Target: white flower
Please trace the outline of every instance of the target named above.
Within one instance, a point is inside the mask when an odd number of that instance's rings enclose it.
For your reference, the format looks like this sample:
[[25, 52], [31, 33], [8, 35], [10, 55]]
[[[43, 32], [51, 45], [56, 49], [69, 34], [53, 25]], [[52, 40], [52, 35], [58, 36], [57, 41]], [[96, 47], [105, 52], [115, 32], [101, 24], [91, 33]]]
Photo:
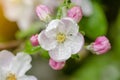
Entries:
[[41, 32], [38, 36], [38, 40], [42, 48], [44, 48], [44, 49], [49, 51], [49, 54], [52, 59], [58, 62], [64, 61], [68, 59], [72, 54], [76, 54], [82, 47], [84, 43], [84, 39], [82, 35], [78, 32], [79, 28], [79, 27], [76, 22], [69, 18], [64, 18], [60, 20], [59, 19], [53, 20], [49, 23], [46, 29]]
[[85, 16], [89, 16], [93, 13], [93, 9], [92, 5], [91, 0], [72, 0], [70, 1], [77, 5], [81, 7], [83, 12], [84, 17]]
[[31, 68], [31, 63], [30, 65], [31, 60], [31, 57], [27, 54], [21, 52], [19, 53], [15, 56], [10, 52], [5, 50], [4, 50], [0, 52], [0, 80], [37, 80], [36, 77], [32, 76], [28, 76], [24, 74]]
[[18, 26], [21, 30], [27, 30], [29, 27], [32, 21], [34, 12], [34, 3], [33, 5], [34, 1], [33, 3], [34, 0], [2, 0], [3, 9], [4, 13], [5, 16], [8, 20], [17, 22]]

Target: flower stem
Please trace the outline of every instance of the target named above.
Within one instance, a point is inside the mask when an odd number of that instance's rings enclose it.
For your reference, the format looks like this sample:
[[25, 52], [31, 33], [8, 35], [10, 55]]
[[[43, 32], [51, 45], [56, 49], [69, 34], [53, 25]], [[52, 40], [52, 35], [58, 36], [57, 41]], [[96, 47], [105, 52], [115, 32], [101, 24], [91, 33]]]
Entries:
[[68, 9], [71, 2], [70, 0], [65, 0], [64, 3], [64, 7], [65, 5]]
[[71, 1], [69, 0], [64, 0], [64, 2], [58, 9], [56, 18], [59, 19], [66, 14], [62, 14], [66, 12], [62, 12], [66, 9], [68, 9], [71, 3]]

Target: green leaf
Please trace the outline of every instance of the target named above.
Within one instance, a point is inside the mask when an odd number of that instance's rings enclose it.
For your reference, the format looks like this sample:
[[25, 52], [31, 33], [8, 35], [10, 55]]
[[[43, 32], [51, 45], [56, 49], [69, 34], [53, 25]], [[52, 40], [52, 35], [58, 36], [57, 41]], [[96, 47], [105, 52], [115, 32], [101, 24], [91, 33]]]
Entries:
[[117, 56], [116, 57], [120, 58], [120, 48], [119, 50], [120, 44], [120, 10], [119, 10], [117, 18], [114, 22], [113, 24], [112, 22], [112, 24], [109, 30], [110, 30], [109, 33], [109, 35], [112, 41], [110, 41], [112, 44], [112, 48], [115, 52], [116, 54], [117, 52]]
[[77, 54], [74, 54], [70, 57], [74, 59], [79, 59], [81, 57]]
[[24, 51], [29, 54], [33, 54], [39, 52], [41, 48], [40, 47], [40, 46], [33, 47], [29, 40], [27, 42], [26, 40], [25, 47]]
[[29, 40], [27, 42], [26, 40], [24, 52], [28, 53], [29, 54], [33, 54], [40, 53], [40, 56], [44, 58], [48, 58], [47, 59], [49, 58], [48, 51], [47, 51], [43, 49], [39, 46], [34, 47], [33, 45], [32, 47], [32, 45]]
[[89, 17], [83, 17], [83, 18], [80, 23], [80, 30], [83, 30], [88, 38], [92, 39], [93, 40], [97, 37], [103, 35], [105, 35], [107, 31], [107, 24], [108, 26], [107, 21], [105, 15], [102, 8], [99, 4], [94, 2], [93, 5], [93, 14]]
[[32, 24], [28, 30], [24, 31], [18, 31], [16, 34], [17, 39], [22, 39], [28, 37], [29, 37], [34, 34], [35, 34], [41, 30], [45, 28], [45, 23], [38, 21], [40, 22], [36, 22]]

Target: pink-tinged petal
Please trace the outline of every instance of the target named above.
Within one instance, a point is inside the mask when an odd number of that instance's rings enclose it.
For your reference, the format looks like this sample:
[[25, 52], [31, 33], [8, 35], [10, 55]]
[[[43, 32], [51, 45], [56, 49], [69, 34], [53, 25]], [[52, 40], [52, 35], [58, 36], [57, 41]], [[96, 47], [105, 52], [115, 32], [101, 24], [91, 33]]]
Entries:
[[73, 36], [69, 37], [65, 44], [66, 45], [71, 48], [72, 54], [76, 54], [78, 52], [82, 49], [84, 44], [84, 38], [83, 37], [79, 32], [77, 36]]
[[57, 45], [57, 41], [55, 39], [51, 39], [49, 38], [45, 35], [45, 31], [42, 31], [38, 36], [38, 41], [43, 49], [48, 50], [54, 49]]
[[91, 46], [91, 50], [97, 54], [101, 54], [105, 53], [109, 50], [111, 49], [111, 45], [108, 39], [104, 36], [102, 36], [98, 37], [95, 41], [95, 42], [90, 45]]
[[82, 18], [82, 11], [80, 7], [79, 6], [76, 6], [72, 7], [72, 8], [68, 10], [67, 15], [69, 17], [76, 21], [78, 23]]
[[55, 70], [59, 70], [63, 69], [65, 65], [65, 61], [63, 62], [57, 62], [52, 59], [50, 59], [49, 62], [50, 67]]
[[30, 63], [32, 59], [31, 56], [26, 53], [20, 52], [21, 53], [17, 53], [17, 54], [12, 62], [10, 66], [10, 71], [13, 73], [17, 74], [18, 77], [20, 77], [24, 75], [25, 75], [26, 72], [32, 67]]
[[99, 44], [104, 41], [108, 41], [106, 37], [104, 36], [100, 36], [102, 37], [98, 37], [95, 41], [95, 44]]
[[49, 51], [49, 54], [52, 59], [57, 62], [60, 62], [65, 61], [70, 58], [71, 54], [71, 48], [63, 44], [59, 44], [55, 49]]
[[0, 67], [9, 67], [9, 66], [13, 60], [14, 56], [12, 53], [6, 50], [4, 50], [0, 52]]
[[30, 38], [31, 45], [32, 44], [34, 46], [38, 46], [39, 45], [38, 38], [38, 34], [34, 35]]
[[111, 45], [109, 44], [108, 44], [104, 46], [103, 44], [103, 48], [102, 46], [100, 50], [100, 46], [98, 50], [96, 50], [96, 54], [99, 54], [97, 55], [102, 54], [103, 54], [110, 50], [111, 49]]
[[33, 76], [23, 76], [21, 77], [20, 77], [16, 80], [37, 80], [37, 78]]
[[36, 12], [36, 13], [40, 19], [41, 20], [43, 21], [50, 20], [51, 11], [49, 7], [45, 5], [39, 5], [38, 7], [37, 5]]
[[71, 35], [71, 34], [75, 36], [76, 35], [78, 34], [79, 26], [78, 25], [73, 19], [69, 18], [64, 18], [63, 17], [62, 22], [64, 22], [65, 26], [65, 30], [67, 35]]

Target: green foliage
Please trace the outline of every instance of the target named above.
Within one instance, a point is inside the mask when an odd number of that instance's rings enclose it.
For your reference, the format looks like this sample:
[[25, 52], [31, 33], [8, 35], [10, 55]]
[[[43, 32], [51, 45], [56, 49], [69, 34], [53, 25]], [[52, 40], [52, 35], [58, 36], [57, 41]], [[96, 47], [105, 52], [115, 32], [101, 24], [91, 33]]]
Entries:
[[97, 37], [103, 35], [105, 35], [107, 31], [107, 23], [105, 15], [102, 8], [99, 4], [94, 2], [93, 5], [93, 14], [89, 17], [83, 17], [81, 21], [80, 22], [80, 29], [84, 31], [85, 31], [86, 36], [91, 39], [93, 40]]
[[45, 23], [38, 21], [40, 22], [36, 22], [32, 24], [28, 30], [24, 31], [18, 31], [16, 35], [16, 36], [18, 39], [22, 39], [28, 37], [29, 37], [34, 34], [35, 34], [41, 30], [45, 28]]
[[120, 67], [119, 69], [118, 65], [120, 66], [119, 62], [118, 60], [114, 60], [114, 58], [112, 58], [111, 54], [107, 54], [109, 55], [95, 56], [93, 56], [88, 58], [82, 66], [81, 64], [81, 66], [75, 73], [71, 78], [70, 80], [118, 80], [120, 79], [119, 75], [120, 77]]
[[120, 11], [119, 9], [119, 14], [116, 21], [115, 25], [111, 26], [115, 29], [113, 30], [112, 28], [111, 33], [112, 35], [113, 33], [114, 42], [115, 48], [114, 46], [115, 52], [116, 50], [119, 54], [120, 56], [120, 48], [119, 50], [120, 46]]
[[73, 54], [71, 57], [71, 58], [76, 59], [80, 59], [80, 56], [77, 54]]
[[39, 46], [35, 46], [37, 47], [32, 46], [32, 45], [29, 40], [27, 42], [26, 40], [24, 52], [28, 53], [29, 54], [35, 54], [40, 53], [40, 55], [44, 58], [49, 58], [48, 52], [44, 50]]
[[25, 46], [25, 47], [24, 51], [29, 54], [33, 54], [39, 52], [41, 48], [39, 47], [41, 46], [33, 47], [32, 44], [31, 45], [30, 41], [26, 41]]

